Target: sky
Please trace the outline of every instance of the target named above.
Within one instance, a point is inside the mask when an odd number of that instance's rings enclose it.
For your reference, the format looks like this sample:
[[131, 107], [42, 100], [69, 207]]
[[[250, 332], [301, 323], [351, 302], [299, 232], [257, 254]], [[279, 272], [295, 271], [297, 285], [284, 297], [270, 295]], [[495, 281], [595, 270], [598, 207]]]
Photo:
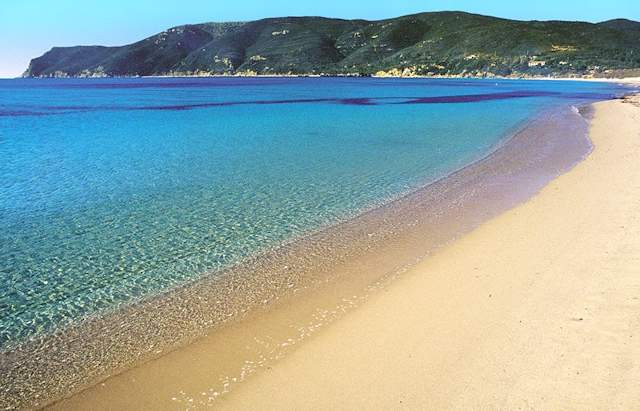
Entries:
[[312, 15], [346, 18], [380, 19], [427, 11], [457, 10], [520, 20], [575, 20], [596, 22], [616, 18], [640, 19], [640, 0], [381, 0], [187, 0], [181, 1], [171, 0], [0, 0], [0, 78], [19, 76], [27, 67], [30, 59], [41, 55], [54, 46], [91, 45], [119, 45], [131, 43], [176, 25], [214, 21], [242, 21], [270, 17]]

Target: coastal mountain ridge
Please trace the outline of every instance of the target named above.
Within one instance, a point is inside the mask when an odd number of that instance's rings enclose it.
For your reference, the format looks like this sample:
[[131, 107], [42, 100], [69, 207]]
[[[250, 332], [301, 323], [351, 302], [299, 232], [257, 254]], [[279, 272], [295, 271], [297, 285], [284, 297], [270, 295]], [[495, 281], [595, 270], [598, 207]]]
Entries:
[[246, 22], [211, 23], [177, 26], [135, 43], [118, 47], [92, 46], [55, 47], [40, 57], [32, 60], [23, 77], [88, 77], [178, 75], [321, 75], [394, 75], [545, 76], [582, 76], [624, 72], [640, 68], [640, 22], [624, 19], [618, 19], [597, 23], [558, 21], [519, 21], [460, 12], [429, 12], [376, 21], [339, 19], [319, 17], [293, 17], [269, 18]]

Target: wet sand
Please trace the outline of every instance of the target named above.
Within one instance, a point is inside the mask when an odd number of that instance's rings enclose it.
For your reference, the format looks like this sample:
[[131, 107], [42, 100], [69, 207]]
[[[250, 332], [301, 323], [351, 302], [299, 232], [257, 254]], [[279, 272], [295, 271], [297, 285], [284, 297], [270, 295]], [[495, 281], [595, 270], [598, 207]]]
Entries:
[[[432, 185], [354, 219], [311, 236], [271, 255], [262, 256], [260, 265], [248, 272], [254, 283], [233, 282], [247, 277], [228, 275], [231, 282], [221, 289], [216, 282], [201, 282], [107, 319], [83, 329], [61, 335], [56, 343], [61, 353], [73, 353], [73, 361], [43, 366], [36, 356], [25, 354], [15, 363], [26, 367], [14, 370], [15, 376], [29, 366], [41, 372], [29, 387], [39, 390], [38, 379], [61, 375], [47, 398], [41, 398], [41, 403], [50, 403], [52, 398], [77, 393], [71, 397], [53, 404], [52, 409], [174, 409], [232, 405], [237, 397], [240, 408], [245, 408], [244, 393], [255, 395], [265, 391], [250, 388], [282, 367], [333, 329], [375, 302], [416, 262], [482, 223], [529, 198], [556, 176], [569, 170], [590, 152], [586, 120], [574, 110], [568, 108], [540, 119], [522, 130], [490, 156]], [[240, 302], [241, 314], [229, 322], [203, 327], [203, 322], [227, 308], [226, 295], [252, 297]], [[110, 363], [112, 356], [101, 361], [100, 353], [113, 353], [122, 365], [119, 374], [105, 380], [100, 374], [110, 370], [95, 367]], [[259, 398], [251, 407], [261, 409], [270, 404], [276, 409], [283, 403]], [[284, 291], [270, 300], [270, 293], [253, 287], [271, 286]], [[304, 366], [298, 372], [334, 372], [330, 369]], [[292, 382], [315, 384], [315, 380], [294, 374]], [[365, 340], [362, 352], [366, 352], [376, 340], [361, 335]], [[146, 343], [147, 352], [128, 351], [129, 347], [140, 348], [140, 341]], [[123, 359], [135, 359], [138, 354], [137, 366], [131, 368]], [[177, 349], [169, 350], [176, 341], [184, 343]], [[116, 329], [119, 323], [123, 327], [114, 334], [105, 332]], [[104, 341], [115, 343], [105, 351]], [[89, 335], [90, 345], [81, 335]], [[87, 356], [93, 360], [86, 368]], [[204, 329], [207, 335], [196, 335]]]
[[281, 409], [283, 404], [292, 409], [640, 409], [640, 316], [640, 133], [640, 97], [632, 100], [597, 103], [590, 135], [595, 148], [591, 155], [570, 172], [554, 180], [531, 200], [497, 217], [414, 267], [363, 305], [265, 372], [245, 383], [222, 400], [220, 409]]

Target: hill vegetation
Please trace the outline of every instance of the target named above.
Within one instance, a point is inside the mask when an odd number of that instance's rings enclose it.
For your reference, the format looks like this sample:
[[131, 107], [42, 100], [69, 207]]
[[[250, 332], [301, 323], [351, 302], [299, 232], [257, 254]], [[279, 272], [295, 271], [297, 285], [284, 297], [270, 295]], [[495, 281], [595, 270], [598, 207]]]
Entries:
[[458, 12], [435, 12], [418, 14], [377, 21], [332, 19], [317, 17], [294, 17], [272, 18], [249, 22], [208, 23], [175, 27], [135, 43], [118, 47], [91, 46], [55, 47], [40, 57], [33, 59], [25, 73], [27, 77], [75, 77], [108, 76], [262, 74], [391, 75], [475, 75], [486, 76], [551, 75], [558, 76], [581, 75], [598, 75], [640, 68], [640, 22], [621, 19], [597, 23], [554, 21], [517, 21]]

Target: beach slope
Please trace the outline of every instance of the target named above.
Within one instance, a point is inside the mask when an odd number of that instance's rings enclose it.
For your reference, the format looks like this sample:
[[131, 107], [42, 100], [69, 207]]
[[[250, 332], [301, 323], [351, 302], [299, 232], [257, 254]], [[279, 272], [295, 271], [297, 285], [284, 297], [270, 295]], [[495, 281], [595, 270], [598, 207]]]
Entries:
[[595, 149], [587, 159], [551, 183], [529, 201], [493, 219], [410, 270], [349, 315], [330, 326], [269, 369], [250, 379], [219, 401], [220, 409], [488, 409], [638, 409], [640, 405], [640, 232], [640, 103], [639, 97], [596, 103], [591, 135]]

